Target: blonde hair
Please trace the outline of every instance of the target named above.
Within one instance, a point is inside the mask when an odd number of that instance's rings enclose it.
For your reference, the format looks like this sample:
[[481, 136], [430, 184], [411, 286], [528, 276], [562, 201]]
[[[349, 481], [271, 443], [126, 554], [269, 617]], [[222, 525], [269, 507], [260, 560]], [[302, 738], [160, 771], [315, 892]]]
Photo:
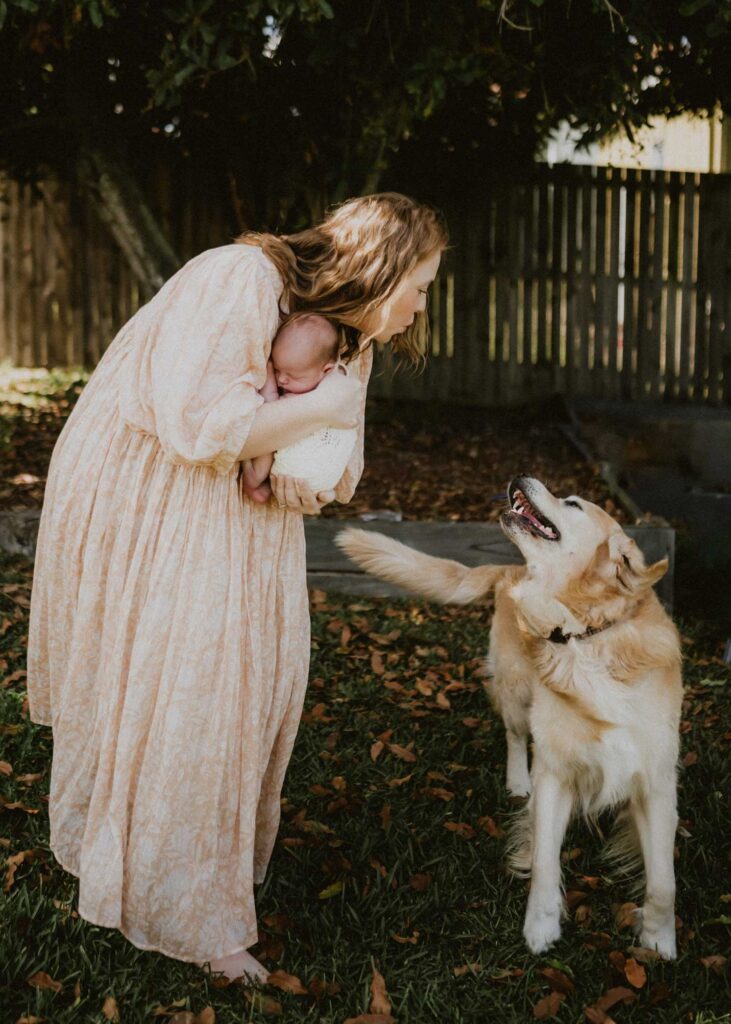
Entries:
[[[419, 262], [435, 251], [443, 251], [448, 245], [448, 230], [442, 213], [434, 207], [394, 192], [384, 192], [348, 200], [334, 207], [319, 225], [290, 235], [277, 235], [248, 231], [236, 238], [236, 242], [258, 246], [276, 266], [285, 284], [285, 294], [290, 311], [283, 321], [306, 312], [316, 312], [334, 323], [339, 330], [341, 354], [347, 362], [373, 342], [373, 335], [365, 335], [359, 326], [367, 316], [382, 307], [394, 293], [403, 278]], [[417, 364], [424, 360], [420, 340], [428, 338], [428, 321], [425, 313], [419, 313], [406, 331], [393, 337], [392, 346], [397, 355]]]

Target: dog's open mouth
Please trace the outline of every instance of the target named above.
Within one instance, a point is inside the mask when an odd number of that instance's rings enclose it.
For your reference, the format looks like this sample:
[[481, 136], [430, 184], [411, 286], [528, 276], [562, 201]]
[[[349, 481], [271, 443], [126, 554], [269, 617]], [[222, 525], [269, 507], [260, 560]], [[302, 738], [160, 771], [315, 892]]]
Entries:
[[560, 540], [560, 533], [553, 523], [536, 508], [528, 499], [525, 494], [520, 488], [511, 486], [509, 490], [509, 498], [511, 506], [507, 514], [521, 527], [536, 536], [553, 541]]

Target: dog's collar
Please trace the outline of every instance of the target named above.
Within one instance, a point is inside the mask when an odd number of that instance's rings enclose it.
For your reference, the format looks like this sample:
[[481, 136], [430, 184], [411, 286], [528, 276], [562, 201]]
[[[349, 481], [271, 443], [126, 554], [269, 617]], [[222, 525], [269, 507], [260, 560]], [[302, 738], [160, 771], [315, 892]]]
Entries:
[[548, 636], [544, 638], [550, 642], [558, 644], [566, 644], [571, 640], [582, 640], [592, 636], [605, 630], [616, 624], [615, 622], [608, 622], [602, 626], [596, 627], [590, 627], [584, 632], [579, 634], [573, 633], [564, 633], [560, 627], [556, 626]]

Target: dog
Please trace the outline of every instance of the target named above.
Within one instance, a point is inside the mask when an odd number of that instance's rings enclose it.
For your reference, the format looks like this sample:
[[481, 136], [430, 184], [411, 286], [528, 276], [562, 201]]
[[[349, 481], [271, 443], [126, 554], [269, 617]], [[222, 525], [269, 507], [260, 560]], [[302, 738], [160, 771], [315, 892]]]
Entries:
[[[541, 954], [560, 937], [563, 904], [560, 851], [571, 813], [580, 810], [590, 821], [606, 808], [618, 808], [617, 829], [607, 851], [627, 866], [644, 862], [646, 897], [635, 921], [642, 945], [671, 960], [676, 957], [675, 916], [674, 838], [677, 824], [676, 783], [682, 691], [680, 640], [677, 630], [652, 588], [668, 569], [667, 557], [648, 566], [636, 544], [602, 508], [579, 497], [557, 498], [538, 480], [521, 475], [508, 485], [508, 508], [501, 516], [501, 528], [522, 554], [526, 564], [469, 568], [455, 561], [429, 556], [381, 534], [347, 527], [335, 541], [362, 568], [419, 594], [443, 603], [467, 603], [495, 591], [495, 610], [490, 631], [487, 692], [504, 723], [507, 740], [507, 787], [511, 794], [529, 796], [509, 844], [512, 872], [532, 876], [523, 933], [530, 951]], [[532, 766], [528, 772], [528, 733], [533, 737]]]

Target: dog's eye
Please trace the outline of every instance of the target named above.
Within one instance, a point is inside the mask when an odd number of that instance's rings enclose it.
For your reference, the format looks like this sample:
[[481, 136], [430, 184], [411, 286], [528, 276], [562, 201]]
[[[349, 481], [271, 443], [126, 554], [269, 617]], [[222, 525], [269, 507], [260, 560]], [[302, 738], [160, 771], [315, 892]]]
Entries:
[[565, 499], [563, 503], [567, 506], [576, 508], [581, 509], [581, 506], [579, 502], [571, 499]]

